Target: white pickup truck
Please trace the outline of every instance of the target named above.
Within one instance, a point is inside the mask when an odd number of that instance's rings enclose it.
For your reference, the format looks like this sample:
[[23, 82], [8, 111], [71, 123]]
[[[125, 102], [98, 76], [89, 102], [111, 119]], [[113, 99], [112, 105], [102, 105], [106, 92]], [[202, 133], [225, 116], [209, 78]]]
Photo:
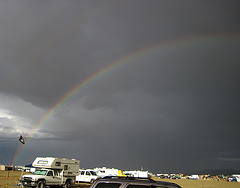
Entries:
[[38, 170], [37, 170], [32, 174], [28, 174], [23, 176], [23, 180], [21, 181], [24, 187], [34, 187], [41, 188], [47, 185], [49, 186], [53, 185], [64, 185], [65, 187], [69, 187], [69, 185], [73, 184], [72, 178], [68, 179], [66, 177], [62, 176], [58, 170], [40, 169]]
[[75, 184], [76, 175], [78, 175], [80, 161], [79, 160], [71, 159], [60, 158], [44, 157], [46, 158], [37, 157], [33, 163], [32, 166], [37, 167], [39, 168], [32, 174], [28, 174], [24, 175], [20, 181], [21, 185], [24, 187], [31, 187], [42, 188], [46, 186], [65, 186], [63, 187], [68, 188], [71, 186]]

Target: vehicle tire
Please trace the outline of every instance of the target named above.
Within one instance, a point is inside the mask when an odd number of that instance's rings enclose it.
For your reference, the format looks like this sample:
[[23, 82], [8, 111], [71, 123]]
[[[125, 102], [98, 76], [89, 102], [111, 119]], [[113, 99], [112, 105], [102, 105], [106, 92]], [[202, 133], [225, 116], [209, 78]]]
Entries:
[[94, 181], [94, 179], [91, 179], [90, 183], [91, 185]]
[[43, 181], [39, 181], [37, 184], [36, 188], [44, 188], [45, 186], [45, 182]]
[[71, 186], [71, 182], [68, 180], [67, 180], [64, 186], [64, 188], [70, 188]]

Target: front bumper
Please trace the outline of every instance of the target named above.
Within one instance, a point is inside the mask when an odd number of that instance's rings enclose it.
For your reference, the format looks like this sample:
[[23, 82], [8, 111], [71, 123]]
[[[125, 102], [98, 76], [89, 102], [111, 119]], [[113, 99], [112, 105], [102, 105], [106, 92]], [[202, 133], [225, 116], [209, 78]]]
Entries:
[[33, 187], [37, 185], [37, 182], [30, 180], [19, 180], [20, 184], [24, 187]]

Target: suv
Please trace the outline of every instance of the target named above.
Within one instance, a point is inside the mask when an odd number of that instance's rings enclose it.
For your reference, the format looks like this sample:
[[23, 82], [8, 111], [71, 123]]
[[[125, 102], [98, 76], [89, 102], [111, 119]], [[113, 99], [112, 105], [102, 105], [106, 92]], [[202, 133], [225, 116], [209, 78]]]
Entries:
[[97, 173], [92, 170], [86, 169], [88, 170], [79, 170], [79, 174], [80, 175], [76, 176], [76, 183], [80, 183], [85, 182], [91, 183], [96, 179], [98, 178]]
[[169, 188], [180, 188], [182, 187], [174, 183], [159, 181], [155, 181], [150, 178], [144, 178], [126, 177], [103, 177], [105, 178], [98, 179], [94, 181], [90, 188], [162, 188], [160, 187]]

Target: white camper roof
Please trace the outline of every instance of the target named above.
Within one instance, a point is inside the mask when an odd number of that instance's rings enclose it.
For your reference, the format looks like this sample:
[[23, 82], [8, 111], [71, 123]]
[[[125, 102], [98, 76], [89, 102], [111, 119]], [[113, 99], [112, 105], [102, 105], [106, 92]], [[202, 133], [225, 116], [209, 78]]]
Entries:
[[46, 157], [37, 157], [32, 164], [32, 166], [36, 167], [45, 168], [64, 169], [64, 165], [76, 166], [80, 167], [79, 166], [80, 161], [79, 160], [71, 159], [62, 158]]

